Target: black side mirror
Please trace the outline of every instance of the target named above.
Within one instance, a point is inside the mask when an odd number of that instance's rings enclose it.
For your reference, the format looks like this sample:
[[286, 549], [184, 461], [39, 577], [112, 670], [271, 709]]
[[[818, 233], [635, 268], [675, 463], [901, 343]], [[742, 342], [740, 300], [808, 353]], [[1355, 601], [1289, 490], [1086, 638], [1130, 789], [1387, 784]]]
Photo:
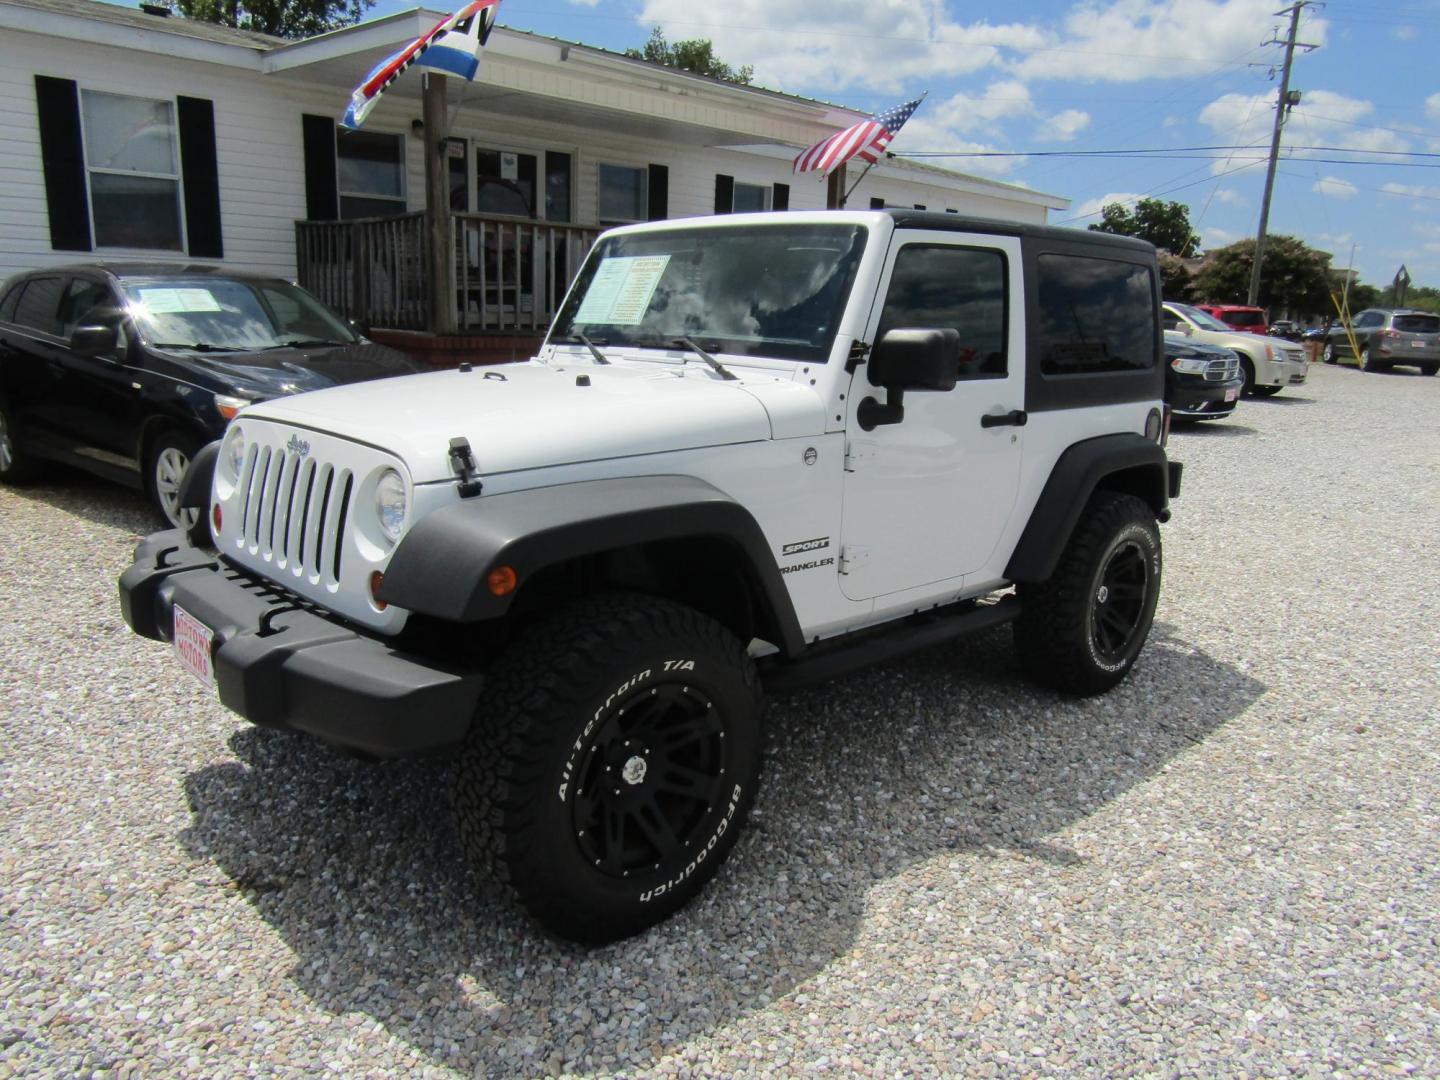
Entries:
[[883, 405], [869, 396], [858, 407], [857, 418], [862, 428], [868, 431], [879, 425], [897, 423], [903, 420], [903, 395], [905, 391], [951, 391], [958, 377], [960, 336], [957, 329], [918, 329], [904, 328], [887, 331], [876, 345], [868, 362], [868, 377], [871, 383], [886, 388], [887, 400]]
[[95, 357], [114, 351], [118, 343], [118, 335], [115, 327], [95, 324], [78, 326], [71, 334], [69, 345], [72, 352], [82, 357]]

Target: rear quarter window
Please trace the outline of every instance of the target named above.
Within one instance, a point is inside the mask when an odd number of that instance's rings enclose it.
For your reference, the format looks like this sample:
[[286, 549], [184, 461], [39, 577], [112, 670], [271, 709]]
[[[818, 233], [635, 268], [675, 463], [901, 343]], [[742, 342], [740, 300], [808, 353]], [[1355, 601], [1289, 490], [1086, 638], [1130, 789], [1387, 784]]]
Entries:
[[1430, 315], [1405, 315], [1395, 317], [1393, 325], [1397, 331], [1432, 334], [1440, 332], [1440, 316]]
[[1155, 287], [1149, 268], [1132, 263], [1086, 256], [1046, 253], [1038, 257], [1038, 306], [1039, 354], [1042, 373], [1049, 376], [1144, 370], [1156, 365], [1156, 328]]
[[1225, 317], [1226, 321], [1238, 326], [1257, 326], [1264, 324], [1264, 316], [1262, 312], [1246, 311], [1231, 311]]

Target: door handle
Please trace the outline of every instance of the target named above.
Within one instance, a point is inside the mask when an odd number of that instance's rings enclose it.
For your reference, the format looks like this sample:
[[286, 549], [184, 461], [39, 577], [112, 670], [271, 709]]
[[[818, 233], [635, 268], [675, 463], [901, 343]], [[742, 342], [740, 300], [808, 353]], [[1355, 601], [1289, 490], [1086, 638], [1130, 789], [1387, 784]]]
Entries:
[[989, 428], [1001, 426], [1025, 426], [1029, 417], [1024, 410], [1016, 409], [1007, 413], [997, 414], [983, 414], [980, 420], [982, 428]]

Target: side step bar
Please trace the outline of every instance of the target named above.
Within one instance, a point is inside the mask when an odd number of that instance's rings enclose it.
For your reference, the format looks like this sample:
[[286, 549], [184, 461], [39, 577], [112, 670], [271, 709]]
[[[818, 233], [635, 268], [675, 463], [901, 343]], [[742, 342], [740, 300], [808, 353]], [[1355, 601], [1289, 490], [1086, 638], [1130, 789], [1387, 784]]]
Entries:
[[821, 644], [796, 660], [762, 667], [760, 672], [765, 691], [771, 694], [782, 694], [880, 663], [887, 662], [920, 650], [1013, 621], [1020, 613], [1022, 605], [1018, 597], [1010, 594], [993, 603], [982, 603], [953, 612], [937, 611], [913, 616], [896, 626], [882, 627], [856, 635], [862, 640], [848, 641], [842, 638], [832, 645]]

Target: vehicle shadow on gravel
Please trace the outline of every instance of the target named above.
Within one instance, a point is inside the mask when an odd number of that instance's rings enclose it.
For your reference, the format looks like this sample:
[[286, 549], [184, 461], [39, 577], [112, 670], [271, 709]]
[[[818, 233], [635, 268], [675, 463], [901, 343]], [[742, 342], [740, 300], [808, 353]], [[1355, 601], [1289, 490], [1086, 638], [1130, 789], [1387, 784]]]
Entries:
[[[851, 949], [873, 889], [931, 859], [1004, 852], [1064, 869], [1085, 861], [1055, 836], [1147, 778], [1245, 710], [1266, 688], [1159, 624], [1133, 677], [1107, 696], [1077, 701], [1034, 689], [1021, 680], [1006, 628], [771, 702], [768, 771], [753, 820], [724, 871], [695, 904], [645, 936], [590, 951], [550, 941], [522, 916], [488, 874], [467, 872], [449, 816], [450, 766], [437, 760], [368, 765], [298, 737], [246, 727], [230, 741], [238, 760], [197, 770], [185, 781], [194, 822], [179, 838], [193, 858], [216, 865], [295, 954], [290, 976], [315, 1004], [334, 1015], [365, 1013], [435, 1064], [479, 1074], [543, 1074], [575, 1069], [639, 1069], [792, 990]], [[959, 871], [983, 891], [983, 864]]]
[[47, 462], [44, 475], [27, 484], [7, 487], [7, 494], [33, 502], [42, 503], [97, 524], [126, 530], [138, 535], [147, 535], [163, 527], [157, 512], [151, 508], [140, 493], [76, 469]]
[[1170, 433], [1171, 438], [1178, 436], [1182, 438], [1198, 435], [1203, 438], [1251, 436], [1257, 434], [1256, 429], [1243, 424], [1224, 420], [1218, 421], [1204, 421], [1191, 423], [1173, 424]]

